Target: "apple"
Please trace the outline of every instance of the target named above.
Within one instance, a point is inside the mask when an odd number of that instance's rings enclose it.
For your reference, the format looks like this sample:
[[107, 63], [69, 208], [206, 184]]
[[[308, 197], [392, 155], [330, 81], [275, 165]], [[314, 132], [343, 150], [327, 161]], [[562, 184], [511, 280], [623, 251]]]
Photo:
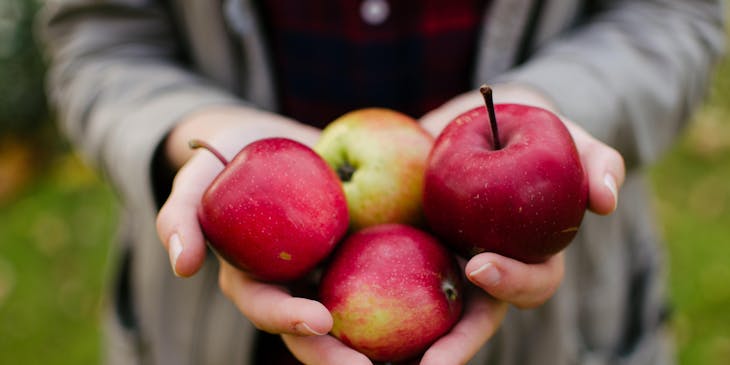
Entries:
[[433, 144], [434, 137], [419, 125], [416, 120], [404, 114], [386, 108], [367, 108], [353, 111], [345, 114], [329, 124], [322, 132], [320, 139], [314, 148], [337, 173], [343, 183], [349, 210], [351, 228], [355, 231], [370, 226], [387, 223], [400, 223], [412, 225], [423, 224], [422, 204], [423, 178], [428, 155]]
[[528, 263], [542, 262], [567, 246], [577, 233], [587, 206], [588, 182], [572, 137], [560, 118], [548, 110], [532, 106], [515, 104], [493, 105], [490, 87], [481, 86], [487, 107], [478, 107], [462, 114], [449, 123], [439, 135], [430, 154], [425, 177], [423, 201], [425, 218], [434, 233], [467, 257], [485, 251], [493, 252]]
[[229, 162], [211, 146], [201, 141], [191, 141], [191, 148], [203, 147], [211, 151], [225, 166], [224, 170], [218, 175], [204, 193], [198, 213], [198, 219], [203, 232], [213, 250], [234, 266], [261, 280], [275, 282], [282, 282], [302, 278], [328, 256], [347, 231], [348, 217], [346, 202], [341, 183], [330, 167], [310, 148], [298, 142], [283, 138], [267, 138], [248, 144]]
[[366, 228], [353, 234], [338, 246], [331, 261], [324, 271], [320, 285], [320, 300], [330, 311], [334, 321], [331, 334], [346, 344], [376, 361], [393, 362], [411, 359], [419, 355], [432, 343], [450, 330], [461, 314], [463, 301], [461, 272], [454, 255], [429, 234], [416, 228], [400, 224], [385, 224]]

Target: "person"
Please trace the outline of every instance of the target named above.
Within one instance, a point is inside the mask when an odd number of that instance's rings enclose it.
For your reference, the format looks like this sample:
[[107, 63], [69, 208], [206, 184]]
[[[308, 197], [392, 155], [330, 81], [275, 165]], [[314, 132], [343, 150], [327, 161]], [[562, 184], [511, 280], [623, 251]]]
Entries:
[[545, 107], [559, 114], [571, 131], [589, 179], [589, 209], [577, 237], [567, 249], [544, 263], [528, 265], [491, 253], [478, 254], [466, 262], [465, 273], [476, 289], [469, 297], [463, 317], [448, 334], [433, 344], [420, 359], [420, 364], [664, 364], [673, 362], [664, 285], [664, 266], [642, 171], [670, 145], [704, 95], [713, 65], [724, 45], [722, 1], [696, 0], [633, 1], [587, 0], [396, 1], [376, 0], [324, 2], [227, 0], [223, 1], [81, 0], [47, 2], [40, 23], [50, 62], [49, 94], [65, 133], [119, 192], [124, 209], [120, 232], [119, 263], [107, 325], [107, 364], [173, 364], [272, 363], [261, 359], [282, 353], [267, 345], [265, 333], [280, 335], [290, 352], [306, 364], [370, 364], [368, 358], [327, 335], [333, 318], [318, 301], [292, 295], [288, 288], [259, 282], [210, 254], [195, 218], [202, 193], [222, 167], [211, 155], [187, 149], [189, 138], [205, 139], [230, 158], [245, 144], [269, 136], [288, 137], [312, 146], [317, 141], [321, 127], [341, 113], [364, 106], [385, 106], [409, 113], [435, 135], [455, 116], [483, 102], [476, 88], [485, 81], [493, 86], [496, 102], [517, 102]]

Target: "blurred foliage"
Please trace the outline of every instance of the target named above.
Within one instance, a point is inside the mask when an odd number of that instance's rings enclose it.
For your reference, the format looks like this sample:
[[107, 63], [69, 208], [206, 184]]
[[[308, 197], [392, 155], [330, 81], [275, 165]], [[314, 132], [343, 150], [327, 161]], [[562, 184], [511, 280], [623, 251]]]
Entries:
[[0, 0], [0, 364], [100, 364], [101, 342], [101, 318], [104, 305], [102, 298], [110, 266], [108, 258], [117, 220], [117, 203], [111, 190], [71, 152], [65, 140], [59, 136], [49, 116], [44, 93], [44, 65], [33, 30], [34, 17], [42, 2], [31, 0]]
[[0, 204], [17, 194], [41, 171], [47, 169], [55, 154], [69, 149], [64, 140], [58, 138], [55, 128], [49, 117], [44, 88], [45, 67], [34, 29], [35, 16], [43, 2], [42, 0], [0, 0]]
[[676, 146], [650, 171], [655, 193], [655, 202], [668, 247], [670, 286], [671, 300], [676, 311], [672, 322], [677, 341], [680, 364], [725, 364], [730, 358], [730, 272], [730, 172], [730, 74], [730, 59], [726, 58], [718, 67], [707, 102], [694, 119]]
[[40, 5], [40, 1], [26, 0], [1, 0], [0, 5], [0, 86], [0, 134], [9, 133], [33, 133], [40, 123], [44, 123], [47, 118], [47, 111], [43, 87], [44, 69], [44, 64], [38, 48], [33, 30], [34, 17]]
[[110, 249], [116, 225], [117, 205], [111, 190], [71, 153], [55, 156], [51, 169], [44, 172], [41, 179], [36, 180], [18, 197], [4, 206], [0, 205], [0, 364], [100, 364], [101, 342], [101, 319], [104, 308], [103, 295], [108, 279]]

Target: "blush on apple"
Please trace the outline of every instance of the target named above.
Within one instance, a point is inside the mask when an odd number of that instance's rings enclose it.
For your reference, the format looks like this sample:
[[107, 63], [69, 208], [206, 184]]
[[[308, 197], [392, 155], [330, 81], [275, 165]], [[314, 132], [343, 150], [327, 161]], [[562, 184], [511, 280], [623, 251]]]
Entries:
[[346, 233], [348, 225], [347, 207], [341, 183], [330, 167], [310, 148], [298, 142], [283, 138], [269, 138], [256, 141], [243, 148], [230, 163], [209, 145], [200, 141], [192, 141], [191, 147], [205, 147], [217, 156], [226, 167], [215, 179], [204, 193], [198, 213], [198, 219], [205, 236], [214, 250], [231, 264], [261, 280], [279, 282], [302, 278], [327, 256]]
[[462, 308], [462, 282], [461, 271], [453, 255], [432, 236], [413, 227], [397, 224], [386, 224], [366, 228], [350, 236], [338, 247], [330, 264], [325, 270], [320, 286], [320, 301], [331, 311], [334, 321], [331, 333], [349, 346], [361, 352], [373, 360], [394, 362], [415, 358], [436, 340], [449, 331], [460, 316]]
[[587, 206], [588, 183], [575, 144], [563, 122], [550, 111], [532, 106], [513, 104], [493, 105], [490, 88], [483, 86], [482, 90], [487, 106], [474, 109], [459, 116], [444, 129], [435, 142], [426, 172], [423, 202], [425, 215], [431, 229], [440, 237], [467, 257], [485, 251], [494, 252], [529, 263], [542, 262], [568, 245], [576, 235]]
[[400, 223], [412, 225], [423, 224], [422, 201], [423, 178], [427, 158], [433, 144], [434, 137], [420, 126], [416, 120], [404, 114], [386, 108], [367, 108], [350, 112], [338, 118], [327, 126], [323, 131], [320, 139], [314, 148], [338, 174], [343, 183], [348, 205], [352, 230], [355, 231], [370, 226], [387, 223]]

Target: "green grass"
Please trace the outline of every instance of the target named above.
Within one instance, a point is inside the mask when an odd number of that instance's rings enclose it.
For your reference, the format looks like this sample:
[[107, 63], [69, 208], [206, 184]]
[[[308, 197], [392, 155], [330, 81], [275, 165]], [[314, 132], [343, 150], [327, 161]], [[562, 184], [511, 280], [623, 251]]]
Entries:
[[674, 148], [650, 171], [655, 193], [655, 202], [669, 253], [670, 275], [669, 284], [671, 299], [676, 310], [672, 322], [677, 341], [679, 362], [683, 364], [725, 364], [730, 358], [730, 59], [726, 58], [718, 67], [707, 101]]
[[107, 281], [108, 253], [116, 219], [116, 205], [111, 191], [72, 157], [62, 157], [54, 169], [25, 189], [22, 195], [6, 206], [0, 208], [0, 364], [99, 364], [101, 334], [100, 321], [103, 300], [102, 289]]
[[[717, 131], [698, 132], [704, 123], [715, 123], [701, 118], [711, 118], [714, 113], [704, 111], [681, 144], [651, 171], [658, 211], [669, 253], [671, 298], [676, 311], [673, 321], [680, 351], [679, 356], [682, 364], [724, 364], [730, 356], [730, 159], [730, 136], [727, 119], [723, 121], [725, 129], [723, 147], [709, 147], [702, 141], [718, 138]], [[724, 106], [720, 115], [730, 115], [730, 107]]]

